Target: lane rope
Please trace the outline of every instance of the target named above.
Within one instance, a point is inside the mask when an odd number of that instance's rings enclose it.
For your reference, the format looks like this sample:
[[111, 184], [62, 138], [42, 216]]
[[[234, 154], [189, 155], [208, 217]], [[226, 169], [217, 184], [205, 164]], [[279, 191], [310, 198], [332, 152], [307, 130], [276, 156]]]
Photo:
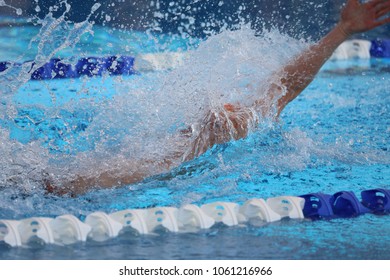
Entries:
[[[58, 58], [52, 58], [46, 63], [37, 67], [35, 61], [29, 61], [22, 63], [11, 62], [9, 61], [0, 62], [0, 75], [5, 73], [11, 69], [29, 69], [27, 73], [31, 76], [31, 80], [44, 80], [70, 78], [79, 78], [85, 76], [89, 77], [106, 75], [132, 75], [142, 72], [164, 70], [171, 69], [183, 64], [185, 59], [190, 54], [187, 52], [169, 52], [163, 53], [142, 54], [134, 57], [128, 56], [89, 57], [78, 59], [75, 64], [70, 64]], [[379, 39], [370, 41], [366, 40], [356, 40], [344, 41], [336, 50], [333, 54], [330, 60], [343, 60], [359, 58], [361, 59], [378, 58], [390, 58], [390, 39]]]
[[35, 217], [19, 220], [0, 220], [0, 241], [5, 243], [12, 247], [28, 247], [30, 243], [38, 242], [43, 244], [69, 245], [78, 242], [85, 242], [89, 240], [104, 241], [116, 237], [124, 232], [132, 231], [137, 234], [155, 234], [162, 230], [176, 233], [197, 232], [203, 229], [208, 229], [219, 223], [228, 226], [236, 226], [246, 224], [264, 225], [283, 219], [311, 219], [309, 220], [340, 218], [349, 218], [368, 213], [382, 215], [390, 213], [390, 189], [377, 188], [361, 192], [361, 201], [352, 191], [341, 191], [332, 195], [320, 193], [314, 193], [297, 196], [282, 196], [265, 199], [259, 198], [249, 199], [242, 204], [220, 201], [202, 205], [188, 204], [179, 208], [173, 207], [157, 207], [145, 209], [128, 209], [108, 214], [100, 211], [89, 214], [83, 221], [72, 215], [62, 215], [54, 218], [42, 217]]

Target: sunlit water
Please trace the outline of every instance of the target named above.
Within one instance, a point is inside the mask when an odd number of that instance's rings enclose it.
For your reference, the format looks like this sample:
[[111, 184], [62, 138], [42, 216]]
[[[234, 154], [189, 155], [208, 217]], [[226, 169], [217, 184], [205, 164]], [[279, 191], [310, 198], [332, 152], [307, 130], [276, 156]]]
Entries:
[[[199, 121], [208, 109], [221, 107], [225, 103], [251, 104], [262, 95], [270, 75], [310, 43], [281, 34], [278, 30], [254, 31], [244, 24], [235, 31], [226, 30], [202, 40], [185, 37], [159, 36], [141, 32], [126, 32], [95, 26], [87, 20], [75, 25], [67, 23], [63, 18], [48, 16], [37, 26], [0, 29], [3, 45], [18, 36], [21, 45], [1, 50], [0, 61], [35, 61], [34, 67], [38, 67], [52, 57], [61, 57], [72, 63], [75, 59], [92, 55], [138, 55], [142, 53], [174, 51], [186, 54], [185, 64], [172, 70], [149, 72], [131, 76], [82, 78], [61, 80], [29, 81], [29, 68], [16, 68], [0, 73], [1, 88], [0, 121], [0, 219], [18, 219], [35, 216], [54, 217], [63, 214], [73, 214], [81, 219], [93, 211], [112, 212], [125, 209], [159, 206], [178, 206], [188, 203], [202, 204], [214, 201], [231, 201], [240, 203], [252, 197], [266, 198], [282, 195], [300, 195], [313, 192], [334, 193], [341, 190], [360, 191], [377, 187], [389, 188], [390, 183], [389, 61], [366, 60], [343, 63], [328, 63], [314, 82], [305, 92], [286, 108], [279, 121], [261, 119], [258, 128], [245, 139], [217, 146], [195, 160], [182, 164], [170, 172], [148, 178], [140, 183], [116, 189], [94, 190], [77, 197], [59, 197], [45, 193], [42, 180], [47, 173], [59, 180], [67, 180], [81, 173], [97, 177], [102, 166], [107, 169], [150, 156], [161, 158], [178, 147], [171, 137], [179, 130]], [[253, 226], [230, 228], [220, 226], [195, 234], [164, 234], [152, 237], [127, 235], [102, 243], [89, 242], [68, 247], [47, 246], [36, 249], [26, 248], [12, 249], [0, 244], [0, 258], [140, 258], [266, 258], [305, 259], [316, 258], [389, 259], [389, 216], [366, 215], [353, 219], [311, 222], [285, 220], [258, 228]]]

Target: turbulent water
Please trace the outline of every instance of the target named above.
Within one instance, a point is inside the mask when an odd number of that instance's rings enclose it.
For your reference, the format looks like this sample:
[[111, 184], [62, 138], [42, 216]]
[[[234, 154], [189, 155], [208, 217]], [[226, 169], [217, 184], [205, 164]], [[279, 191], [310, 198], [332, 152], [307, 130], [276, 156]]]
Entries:
[[[4, 124], [2, 130], [2, 180], [0, 184], [6, 187], [10, 185], [24, 188], [39, 187], [43, 174], [50, 174], [63, 180], [68, 180], [80, 173], [96, 176], [101, 172], [123, 166], [128, 173], [143, 160], [161, 160], [180, 149], [180, 140], [177, 135], [179, 130], [201, 122], [207, 112], [222, 106], [227, 103], [250, 105], [257, 99], [261, 98], [270, 75], [279, 68], [290, 58], [304, 47], [305, 43], [294, 40], [275, 31], [265, 31], [258, 37], [250, 27], [244, 25], [234, 31], [225, 30], [208, 38], [187, 53], [183, 65], [173, 70], [147, 74], [128, 80], [119, 78], [113, 79], [109, 85], [100, 89], [88, 88], [82, 90], [95, 91], [95, 95], [103, 95], [106, 90], [115, 90], [115, 95], [103, 101], [97, 101], [86, 94], [85, 98], [60, 104], [57, 100], [60, 94], [49, 89], [51, 104], [46, 108], [41, 105], [27, 108], [14, 103], [11, 98], [21, 91], [27, 92], [33, 87], [42, 89], [51, 87], [51, 81], [29, 82], [31, 73], [50, 59], [69, 49], [75, 49], [84, 34], [94, 34], [93, 24], [87, 19], [82, 23], [71, 24], [64, 19], [72, 6], [62, 1], [63, 14], [56, 19], [51, 13], [38, 22], [40, 26], [39, 33], [30, 40], [28, 47], [30, 52], [35, 51], [33, 62], [23, 64], [23, 67], [14, 67], [2, 73], [3, 94], [2, 113]], [[36, 135], [36, 126], [46, 121], [53, 122], [62, 122], [64, 126], [72, 126], [64, 115], [66, 111], [68, 115], [79, 114], [85, 123], [83, 128], [71, 135], [59, 137], [64, 143], [56, 146], [62, 153], [48, 149], [42, 143], [52, 144], [60, 139], [47, 140], [45, 136]], [[15, 126], [15, 119], [19, 119], [17, 126], [22, 126], [23, 134], [32, 134], [26, 139], [13, 139], [7, 126]], [[62, 92], [76, 81], [68, 80], [58, 89]], [[91, 9], [91, 15], [99, 9], [100, 4], [95, 4]], [[79, 146], [83, 140], [88, 147], [81, 152]], [[22, 52], [16, 60], [20, 61], [26, 58]], [[105, 78], [94, 83], [105, 84]], [[28, 93], [29, 98], [34, 99], [33, 93]], [[32, 122], [26, 125], [23, 121]], [[46, 128], [50, 130], [50, 124]]]
[[[4, 203], [12, 204], [12, 194], [39, 195], [43, 193], [43, 179], [48, 176], [59, 181], [69, 181], [79, 174], [87, 174], [92, 177], [108, 170], [117, 170], [125, 166], [124, 172], [131, 172], [131, 168], [141, 160], [161, 160], [169, 154], [182, 148], [178, 131], [194, 124], [198, 124], [209, 110], [221, 108], [227, 103], [249, 106], [256, 100], [262, 98], [273, 74], [298, 53], [304, 50], [310, 43], [304, 40], [297, 40], [274, 29], [254, 30], [244, 21], [232, 27], [223, 29], [201, 40], [182, 35], [166, 37], [148, 32], [118, 32], [94, 25], [89, 17], [99, 12], [100, 4], [91, 7], [89, 16], [82, 22], [76, 24], [68, 21], [65, 17], [73, 8], [64, 0], [54, 9], [58, 13], [49, 13], [43, 18], [34, 17], [30, 20], [36, 26], [26, 27], [20, 31], [32, 35], [27, 41], [22, 35], [18, 40], [24, 40], [21, 53], [13, 50], [2, 55], [0, 60], [11, 60], [17, 62], [31, 61], [0, 73], [1, 90], [0, 119], [0, 186], [6, 198]], [[271, 177], [300, 171], [317, 166], [326, 166], [334, 161], [344, 164], [389, 164], [390, 160], [387, 151], [369, 144], [356, 147], [352, 140], [334, 136], [327, 140], [325, 130], [318, 130], [323, 134], [318, 136], [299, 126], [289, 130], [283, 129], [283, 120], [279, 123], [259, 115], [261, 120], [256, 130], [246, 139], [214, 148], [199, 159], [175, 169], [169, 174], [156, 180], [169, 180], [176, 191], [185, 185], [195, 185], [201, 182], [228, 183], [228, 188], [221, 193], [237, 192], [234, 181], [226, 178], [237, 173], [240, 181], [250, 182], [255, 174], [266, 174]], [[91, 55], [137, 55], [148, 52], [177, 52], [185, 56], [183, 64], [173, 69], [140, 74], [136, 76], [88, 78], [46, 81], [29, 81], [33, 71], [54, 57], [59, 57], [70, 63], [75, 63], [78, 58]], [[333, 106], [354, 107], [357, 101], [352, 97], [342, 101], [336, 93], [331, 101]], [[204, 195], [195, 192], [181, 200], [197, 201]], [[13, 29], [4, 27], [1, 31], [11, 38]], [[150, 187], [150, 181], [145, 181], [140, 187]], [[23, 213], [23, 208], [11, 211]], [[311, 111], [313, 121], [315, 113]]]

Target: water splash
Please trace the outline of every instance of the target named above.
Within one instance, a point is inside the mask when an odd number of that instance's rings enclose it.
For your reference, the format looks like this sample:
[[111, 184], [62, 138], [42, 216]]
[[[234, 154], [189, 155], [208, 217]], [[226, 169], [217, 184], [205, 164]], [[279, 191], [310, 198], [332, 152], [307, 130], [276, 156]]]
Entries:
[[[17, 108], [12, 104], [4, 114], [11, 123], [11, 138], [16, 138], [25, 143], [37, 143], [44, 142], [51, 148], [52, 154], [38, 152], [31, 157], [42, 164], [38, 167], [42, 174], [49, 173], [56, 179], [70, 181], [81, 172], [95, 177], [103, 171], [100, 163], [104, 161], [104, 169], [119, 171], [119, 166], [125, 166], [124, 172], [130, 172], [134, 166], [128, 161], [155, 160], [159, 161], [172, 154], [179, 153], [187, 144], [177, 132], [200, 123], [209, 110], [217, 110], [227, 103], [241, 104], [247, 106], [252, 106], [255, 100], [263, 98], [265, 83], [271, 74], [279, 68], [293, 55], [305, 47], [306, 43], [296, 41], [281, 34], [275, 30], [271, 32], [266, 31], [260, 36], [256, 36], [254, 31], [247, 26], [243, 26], [240, 30], [231, 31], [227, 30], [209, 38], [192, 51], [181, 67], [172, 70], [146, 74], [132, 78], [128, 81], [122, 78], [111, 79], [103, 78], [97, 83], [114, 89], [115, 95], [102, 102], [93, 99], [83, 101], [76, 97], [75, 102], [59, 103], [59, 94], [49, 90], [52, 108]], [[91, 30], [91, 26], [87, 21], [82, 29], [59, 28], [66, 33], [58, 46], [59, 37], [55, 37], [53, 33], [65, 20], [52, 19], [51, 15], [46, 17], [45, 24], [32, 42], [38, 41], [37, 65], [43, 63], [61, 49], [76, 43], [79, 37], [71, 34], [82, 34]], [[76, 82], [69, 80], [58, 86], [60, 91]], [[84, 98], [90, 98], [93, 88], [85, 87], [88, 93]], [[51, 87], [52, 82], [39, 82], [46, 87]], [[84, 118], [80, 113], [86, 110], [91, 113]], [[278, 51], [284, 49], [288, 43], [290, 52]], [[99, 164], [95, 166], [91, 163], [91, 157]], [[260, 53], [268, 53], [268, 57], [257, 55]], [[106, 81], [111, 81], [112, 85], [105, 85]], [[78, 117], [79, 121], [75, 122], [71, 120]], [[55, 39], [44, 40], [48, 36]], [[98, 88], [97, 95], [103, 93]], [[22, 173], [20, 181], [24, 181]], [[36, 176], [37, 180], [43, 176]], [[61, 153], [52, 153], [57, 150]], [[12, 92], [17, 92], [15, 87]], [[54, 130], [56, 135], [51, 135]], [[27, 79], [21, 82], [27, 83]]]
[[[88, 78], [76, 80], [30, 82], [29, 77], [34, 70], [65, 49], [77, 49], [83, 35], [96, 35], [97, 26], [89, 18], [79, 23], [71, 23], [65, 18], [72, 8], [65, 0], [55, 7], [57, 12], [63, 8], [58, 17], [54, 16], [54, 9], [43, 18], [35, 21], [40, 27], [39, 33], [31, 39], [28, 49], [35, 49], [35, 59], [20, 70], [13, 68], [0, 75], [4, 93], [1, 98], [1, 145], [0, 149], [2, 173], [0, 184], [3, 188], [18, 188], [24, 192], [34, 193], [42, 187], [42, 179], [48, 172], [57, 181], [72, 181], [80, 173], [95, 177], [105, 171], [130, 173], [140, 160], [160, 160], [171, 154], [179, 151], [186, 144], [177, 132], [199, 123], [208, 111], [220, 109], [226, 103], [240, 104], [244, 106], [252, 106], [255, 100], [264, 98], [270, 77], [290, 59], [308, 46], [309, 42], [294, 39], [274, 29], [253, 30], [244, 20], [232, 26], [220, 24], [220, 32], [209, 32], [208, 38], [199, 43], [193, 38], [188, 38], [189, 31], [195, 23], [191, 17], [187, 18], [179, 35], [190, 47], [183, 65], [170, 71], [162, 71], [133, 77], [103, 78]], [[345, 141], [334, 142], [330, 144], [310, 135], [302, 128], [285, 131], [272, 121], [272, 116], [262, 121], [257, 131], [248, 139], [215, 148], [201, 158], [172, 172], [179, 177], [168, 176], [176, 185], [193, 184], [245, 170], [250, 179], [256, 172], [276, 174], [303, 170], [311, 166], [327, 164], [333, 161], [362, 163], [372, 162], [388, 164], [388, 157], [381, 160], [382, 152], [370, 151], [359, 153]], [[153, 39], [159, 51], [169, 48], [170, 41], [163, 46], [159, 45], [158, 36], [159, 24], [155, 21], [146, 33], [146, 39]], [[27, 100], [40, 94], [45, 103], [31, 105], [15, 102], [15, 97], [22, 92]], [[225, 179], [229, 186], [223, 193], [234, 192], [234, 180]], [[69, 61], [85, 53], [70, 52]], [[90, 16], [99, 10], [99, 3], [91, 8]], [[126, 39], [117, 38], [116, 44], [129, 43]], [[346, 103], [332, 96], [331, 102]], [[205, 27], [212, 27], [214, 23], [206, 22]], [[200, 177], [188, 181], [195, 174]], [[46, 91], [48, 98], [42, 97]], [[105, 14], [107, 21], [112, 20]]]
[[[66, 15], [71, 11], [71, 5], [65, 1], [61, 1], [55, 9], [54, 8], [47, 14], [43, 20], [39, 19], [36, 20], [36, 24], [40, 25], [41, 27], [38, 34], [31, 39], [27, 49], [29, 51], [34, 48], [35, 57], [33, 61], [30, 61], [19, 66], [10, 67], [5, 72], [0, 74], [0, 81], [6, 86], [3, 89], [3, 93], [8, 94], [14, 93], [24, 84], [29, 81], [32, 73], [47, 62], [62, 50], [69, 48], [72, 49], [77, 45], [83, 35], [87, 33], [92, 33], [92, 29], [93, 23], [90, 22], [90, 16], [94, 14], [101, 4], [95, 4], [91, 9], [90, 14], [85, 21], [78, 23], [72, 23], [66, 20]], [[64, 10], [59, 17], [53, 17], [53, 11], [61, 8], [62, 6]], [[22, 55], [19, 60], [23, 59]]]
[[21, 8], [17, 8], [13, 6], [6, 3], [5, 0], [0, 0], [0, 7], [7, 7], [14, 10], [16, 14], [16, 15], [20, 16], [24, 13], [23, 12]]

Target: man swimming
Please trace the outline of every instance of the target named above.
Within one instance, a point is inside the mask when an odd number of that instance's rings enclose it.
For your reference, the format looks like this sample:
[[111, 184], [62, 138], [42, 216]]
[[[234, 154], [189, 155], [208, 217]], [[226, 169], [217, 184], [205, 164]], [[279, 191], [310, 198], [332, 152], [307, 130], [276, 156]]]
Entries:
[[[75, 179], [69, 182], [58, 183], [46, 182], [46, 188], [49, 192], [79, 194], [85, 192], [92, 187], [106, 188], [126, 185], [138, 182], [148, 177], [166, 172], [182, 163], [193, 159], [201, 155], [215, 145], [244, 138], [256, 127], [259, 121], [258, 116], [268, 117], [275, 111], [274, 117], [277, 118], [288, 103], [295, 99], [312, 81], [322, 66], [330, 57], [339, 45], [354, 34], [367, 31], [390, 22], [390, 18], [386, 17], [390, 11], [390, 0], [373, 0], [363, 4], [358, 0], [348, 0], [345, 6], [342, 10], [339, 22], [326, 36], [296, 57], [271, 77], [269, 86], [267, 88], [265, 98], [259, 99], [250, 106], [243, 106], [239, 104], [225, 104], [222, 108], [210, 110], [204, 117], [201, 122], [179, 132], [175, 139], [178, 148], [161, 160], [157, 160], [152, 157], [135, 162], [133, 160], [127, 164], [107, 171], [99, 172], [99, 176], [88, 176], [80, 175]], [[274, 109], [270, 104], [274, 104]]]

